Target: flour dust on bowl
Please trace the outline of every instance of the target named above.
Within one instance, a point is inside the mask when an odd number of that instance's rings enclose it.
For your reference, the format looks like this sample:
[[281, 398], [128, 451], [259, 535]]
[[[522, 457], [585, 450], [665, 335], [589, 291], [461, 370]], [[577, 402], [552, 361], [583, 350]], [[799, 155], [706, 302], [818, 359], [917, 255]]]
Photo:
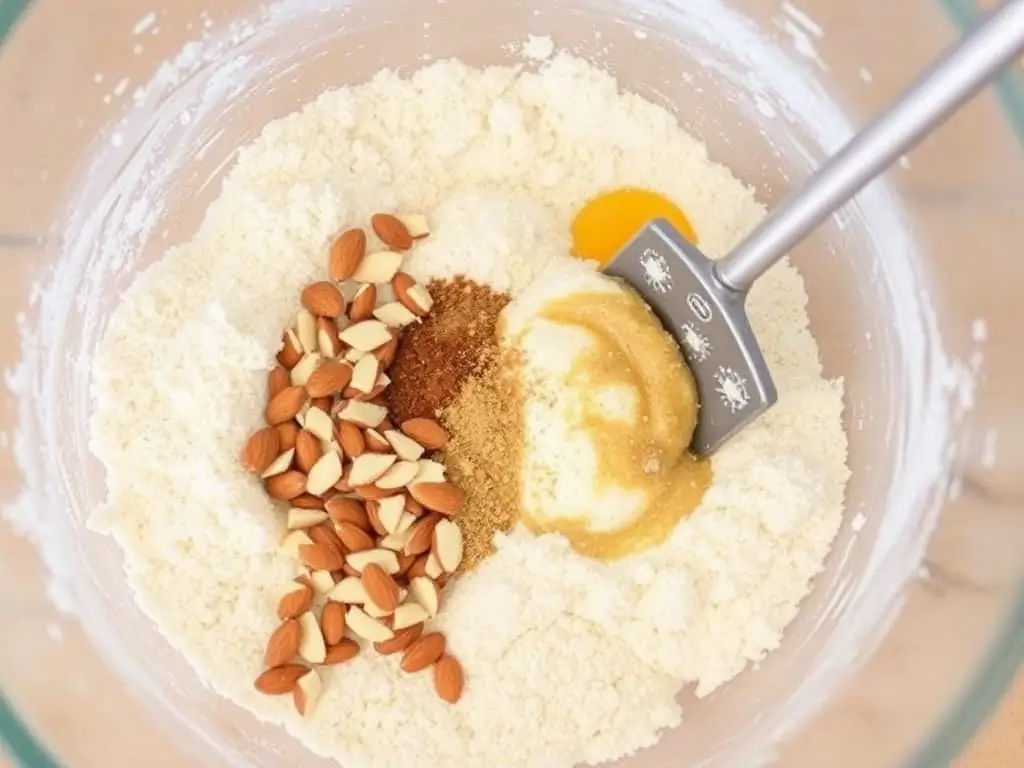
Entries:
[[[39, 746], [67, 764], [97, 765], [136, 754], [231, 764], [494, 765], [820, 763], [822, 756], [884, 765], [929, 750], [948, 755], [960, 743], [929, 738], [984, 654], [995, 648], [1020, 575], [1018, 518], [969, 496], [973, 487], [1009, 499], [993, 412], [969, 406], [1001, 391], [977, 379], [1005, 322], [968, 300], [944, 307], [952, 266], [930, 235], [910, 237], [921, 213], [899, 177], [875, 186], [753, 290], [748, 310], [779, 390], [779, 405], [708, 461], [687, 452], [698, 411], [693, 381], [669, 335], [636, 294], [598, 271], [640, 222], [664, 216], [712, 257], [726, 253], [815, 161], [850, 135], [838, 84], [792, 55], [771, 31], [815, 26], [802, 11], [702, 2], [684, 6], [581, 2], [562, 7], [447, 3], [279, 4], [259, 12], [239, 2], [220, 20], [187, 11], [130, 14], [131, 87], [116, 77], [110, 101], [132, 88], [122, 113], [95, 115], [100, 138], [78, 151], [73, 191], [39, 207], [46, 247], [24, 260], [42, 298], [21, 320], [21, 362], [8, 379], [20, 402], [15, 440], [22, 496], [5, 511], [24, 538], [3, 541], [45, 564], [50, 603], [16, 622], [11, 651], [49, 655], [48, 675], [74, 664], [76, 682], [56, 701], [6, 664], [0, 682], [24, 723], [5, 734], [19, 752]], [[870, 692], [887, 667], [885, 634], [910, 632], [924, 660], [957, 659], [959, 675], [915, 677], [915, 665], [898, 659], [907, 689]], [[994, 651], [948, 729], [970, 731], [1015, 649]], [[881, 715], [904, 705], [904, 727], [869, 741], [842, 696], [863, 686]], [[987, 97], [963, 116], [986, 125], [1002, 171], [1021, 159], [997, 103]], [[5, 45], [12, 56], [44, 28], [71, 31], [41, 2]], [[932, 622], [970, 615], [977, 632], [940, 645]], [[118, 739], [78, 738], [52, 725], [74, 704], [76, 721]], [[950, 515], [967, 503], [980, 535], [966, 544]], [[182, 42], [203, 39], [149, 56], [168, 36]], [[963, 575], [984, 586], [985, 601], [958, 580]], [[950, 30], [921, 37], [938, 50]], [[926, 56], [892, 68], [918, 70]]]

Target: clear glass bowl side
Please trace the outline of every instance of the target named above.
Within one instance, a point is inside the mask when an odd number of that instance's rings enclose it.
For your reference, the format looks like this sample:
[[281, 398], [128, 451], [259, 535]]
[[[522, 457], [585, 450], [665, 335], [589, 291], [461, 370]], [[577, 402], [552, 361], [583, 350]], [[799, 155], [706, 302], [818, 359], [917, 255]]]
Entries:
[[[17, 759], [29, 766], [47, 765], [43, 744], [52, 745], [59, 754], [67, 754], [68, 732], [88, 727], [94, 735], [94, 754], [76, 754], [78, 765], [101, 765], [104, 758], [152, 757], [152, 744], [160, 743], [160, 764], [175, 764], [175, 757], [167, 731], [153, 722], [155, 710], [133, 706], [133, 691], [114, 690], [100, 702], [92, 702], [76, 687], [66, 695], [75, 702], [79, 717], [65, 721], [63, 732], [47, 732], [36, 742], [5, 701], [0, 703], [0, 731]], [[967, 686], [943, 725], [918, 753], [922, 765], [949, 762], [998, 698], [1021, 656], [1022, 616], [1022, 596], [1017, 596], [1014, 610], [1004, 617], [1001, 605], [994, 605], [984, 619], [994, 627], [1000, 622], [1004, 632], [996, 642], [987, 643], [987, 659]], [[63, 178], [48, 179], [11, 177], [9, 183], [26, 183], [25, 195], [21, 203], [0, 212], [0, 231], [16, 235], [5, 252], [11, 255], [11, 272], [4, 266], [4, 285], [0, 287], [3, 306], [26, 307], [23, 291], [30, 276], [37, 274], [37, 263], [52, 258], [58, 247], [53, 242], [39, 249], [35, 240], [37, 233], [46, 232], [62, 213], [63, 193], [73, 177], [69, 174]], [[80, 164], [86, 148], [92, 146], [92, 132], [107, 125], [106, 141], [110, 139], [111, 124], [119, 117], [117, 107], [100, 104], [94, 95], [77, 102], [75, 93], [65, 92], [69, 112], [82, 120], [86, 128], [64, 145], [51, 147], [52, 136], [40, 134], [41, 151], [51, 156], [63, 154], [67, 169]], [[79, 627], [54, 612], [20, 617], [59, 639], [61, 648], [75, 648], [81, 655], [81, 678], [73, 684], [87, 687], [90, 682], [109, 684], [116, 676]], [[40, 591], [45, 590], [46, 576], [30, 545], [9, 538], [6, 530], [0, 529], [6, 568]], [[999, 85], [999, 94], [1008, 120], [1019, 131], [1024, 119], [1020, 76], [1009, 73]], [[166, 55], [172, 55], [181, 41], [146, 40], [149, 49], [137, 64], [138, 75], [147, 78], [160, 58], [157, 51], [163, 44]], [[44, 692], [29, 692], [27, 685], [18, 685], [19, 710], [38, 712]], [[10, 637], [0, 639], [0, 658], [22, 657], [33, 648]], [[141, 6], [134, 9], [119, 8], [117, 35], [130, 28], [147, 9]], [[906, 730], [918, 738], [934, 723], [935, 714], [928, 710], [920, 712], [920, 721]], [[8, 0], [0, 5], [0, 23], [11, 22], [19, 9], [29, 3]], [[950, 2], [947, 6], [953, 20], [961, 25], [970, 21], [969, 6]], [[45, 638], [35, 638], [40, 655], [62, 653]], [[74, 39], [72, 22], [65, 21], [54, 37]], [[963, 658], [965, 679], [974, 670], [977, 659], [967, 653]], [[0, 49], [0, 85], [10, 83], [3, 56], [6, 51]], [[907, 185], [913, 186], [927, 171], [915, 169], [908, 173]], [[914, 754], [916, 744], [894, 746], [893, 754]], [[14, 473], [8, 481], [6, 462], [3, 468], [3, 491], [17, 482]], [[231, 19], [230, 13], [246, 3], [235, 3], [216, 20]], [[94, 74], [86, 70], [77, 78], [80, 89]], [[800, 763], [800, 754], [807, 755], [805, 742], [793, 759], [793, 764]], [[749, 168], [743, 170], [757, 184], [757, 169]], [[120, 745], [115, 752], [104, 751], [103, 742]], [[782, 183], [777, 177], [764, 185], [766, 190]], [[189, 733], [181, 724], [172, 726], [178, 735]], [[212, 195], [212, 184], [199, 188], [203, 195]], [[42, 47], [39, 58], [45, 70], [46, 50]], [[198, 35], [203, 19], [197, 16], [194, 20]], [[935, 704], [943, 712], [948, 710], [943, 699]], [[41, 0], [39, 5], [52, 7], [58, 4]], [[70, 125], [54, 129], [74, 133]], [[824, 316], [824, 310], [812, 306], [812, 312]], [[5, 416], [0, 428], [7, 429], [9, 420]], [[135, 734], [135, 739], [124, 742], [127, 733]], [[17, 340], [13, 339], [8, 347], [16, 350]], [[825, 729], [831, 735], [842, 731]], [[45, 124], [39, 115], [38, 127]], [[21, 56], [23, 64], [31, 58]], [[22, 166], [36, 168], [31, 162]], [[970, 648], [973, 654], [980, 644]], [[116, 87], [108, 82], [105, 89]]]

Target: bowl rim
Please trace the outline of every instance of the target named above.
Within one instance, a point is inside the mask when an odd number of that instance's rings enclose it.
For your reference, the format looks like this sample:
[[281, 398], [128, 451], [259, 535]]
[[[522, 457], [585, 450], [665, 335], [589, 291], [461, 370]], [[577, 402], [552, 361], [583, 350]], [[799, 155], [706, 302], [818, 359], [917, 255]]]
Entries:
[[[947, 764], [960, 754], [1006, 693], [1024, 659], [1024, 577], [1018, 580], [1016, 596], [998, 637], [990, 645], [972, 677], [955, 703], [933, 729], [932, 734], [921, 743], [907, 764], [916, 768]], [[21, 719], [12, 703], [0, 687], [0, 744], [5, 747], [16, 765], [28, 768], [59, 768], [59, 764], [29, 726]], [[1019, 143], [1024, 149], [1024, 66], [1009, 69], [993, 83], [1005, 116]], [[966, 31], [983, 15], [972, 0], [938, 0], [937, 4], [960, 34]], [[0, 47], [13, 32], [18, 22], [32, 4], [33, 0], [0, 0]]]

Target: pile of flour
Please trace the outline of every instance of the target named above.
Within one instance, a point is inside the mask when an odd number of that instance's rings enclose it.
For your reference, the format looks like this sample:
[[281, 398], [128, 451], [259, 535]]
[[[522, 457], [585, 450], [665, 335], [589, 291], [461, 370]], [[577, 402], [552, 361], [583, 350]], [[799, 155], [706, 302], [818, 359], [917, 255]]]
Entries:
[[411, 271], [421, 278], [459, 273], [514, 293], [567, 255], [570, 217], [588, 197], [613, 186], [650, 186], [677, 201], [692, 219], [705, 252], [721, 254], [764, 215], [754, 196], [661, 109], [634, 95], [619, 93], [613, 78], [578, 59], [559, 54], [534, 73], [508, 68], [473, 69], [455, 61], [435, 64], [405, 79], [384, 71], [362, 86], [326, 93], [301, 111], [272, 123], [242, 151], [193, 241], [174, 249], [138, 278], [113, 316], [95, 364], [94, 451], [106, 467], [110, 497], [92, 521], [124, 546], [126, 575], [159, 628], [216, 690], [267, 720], [282, 723], [312, 749], [350, 766], [558, 765], [609, 760], [655, 742], [661, 729], [681, 723], [675, 694], [689, 682], [704, 696], [775, 647], [818, 571], [840, 522], [846, 470], [840, 384], [823, 380], [814, 341], [808, 331], [802, 280], [787, 263], [772, 269], [754, 289], [748, 308], [781, 392], [778, 405], [714, 458], [715, 482], [698, 511], [660, 549], [608, 565], [577, 556], [557, 537], [534, 538], [520, 531], [500, 541], [496, 555], [453, 584], [438, 623], [465, 669], [467, 684], [461, 703], [451, 707], [433, 694], [430, 675], [405, 676], [394, 659], [367, 653], [339, 669], [325, 670], [325, 693], [313, 718], [299, 719], [288, 698], [266, 698], [252, 691], [283, 584], [292, 576], [292, 560], [276, 551], [284, 517], [236, 463], [237, 448], [262, 419], [266, 367], [303, 284], [322, 275], [328, 242], [338, 230], [383, 209], [429, 212], [435, 233], [412, 260]]

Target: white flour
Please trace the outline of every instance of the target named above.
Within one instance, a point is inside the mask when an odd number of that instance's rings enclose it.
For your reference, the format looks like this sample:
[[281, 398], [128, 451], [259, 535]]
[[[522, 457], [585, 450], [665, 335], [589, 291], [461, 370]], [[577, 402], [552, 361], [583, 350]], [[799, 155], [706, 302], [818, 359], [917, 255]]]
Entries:
[[822, 380], [815, 344], [807, 331], [803, 282], [788, 264], [773, 269], [752, 293], [749, 310], [780, 390], [779, 405], [714, 459], [715, 482], [698, 512], [659, 550], [608, 566], [573, 555], [559, 538], [508, 537], [489, 561], [455, 584], [438, 623], [466, 670], [467, 688], [459, 706], [446, 705], [433, 694], [429, 674], [406, 678], [393, 661], [368, 654], [326, 675], [324, 696], [313, 718], [300, 720], [287, 699], [268, 699], [252, 692], [277, 598], [293, 564], [276, 552], [282, 517], [236, 463], [237, 447], [261, 418], [265, 365], [304, 283], [322, 272], [328, 239], [343, 225], [382, 209], [435, 211], [435, 238], [413, 260], [419, 275], [462, 273], [513, 290], [565, 253], [570, 216], [587, 197], [612, 186], [645, 185], [674, 198], [690, 215], [706, 252], [720, 255], [763, 215], [763, 210], [725, 168], [709, 163], [702, 145], [680, 131], [669, 114], [635, 96], [618, 94], [613, 79], [581, 61], [559, 55], [538, 75], [500, 68], [477, 71], [449, 61], [402, 79], [386, 71], [364, 86], [326, 94], [303, 111], [272, 123], [240, 157], [194, 240], [174, 250], [137, 280], [112, 319], [95, 367], [94, 450], [107, 467], [110, 497], [93, 521], [124, 545], [127, 574], [145, 609], [213, 687], [265, 719], [281, 722], [312, 748], [350, 765], [557, 765], [608, 760], [654, 742], [659, 729], [681, 722], [675, 695], [689, 681], [704, 695], [777, 646], [839, 526], [846, 476], [840, 386]]

